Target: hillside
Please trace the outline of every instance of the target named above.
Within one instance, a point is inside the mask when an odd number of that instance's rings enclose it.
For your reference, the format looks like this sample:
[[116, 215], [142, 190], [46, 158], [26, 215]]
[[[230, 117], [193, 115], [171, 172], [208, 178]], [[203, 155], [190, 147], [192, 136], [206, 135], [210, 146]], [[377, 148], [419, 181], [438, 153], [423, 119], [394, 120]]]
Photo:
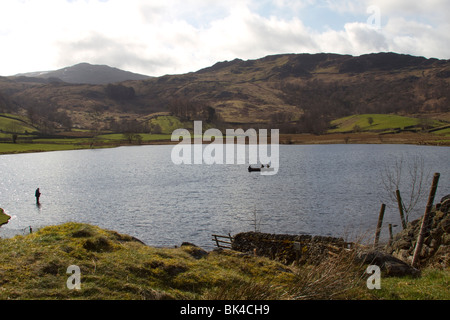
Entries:
[[70, 84], [65, 82], [51, 81], [43, 82], [37, 78], [0, 78], [0, 112], [26, 113], [31, 112], [36, 119], [44, 119], [65, 126], [59, 118], [69, 119], [70, 127], [106, 129], [122, 121], [146, 121], [153, 113], [170, 112], [182, 121], [202, 120], [219, 123], [225, 123], [229, 126], [243, 126], [280, 128], [285, 133], [322, 133], [327, 131], [332, 120], [356, 114], [394, 114], [432, 117], [438, 120], [449, 119], [450, 105], [450, 62], [446, 60], [429, 59], [392, 53], [369, 54], [357, 57], [324, 53], [320, 54], [284, 54], [269, 56], [260, 59], [243, 61], [238, 59], [231, 61], [219, 62], [212, 66], [195, 72], [122, 82], [118, 84]]
[[[189, 300], [323, 300], [342, 299], [346, 300], [385, 299], [399, 300], [434, 299], [448, 299], [449, 270], [436, 268], [424, 269], [420, 278], [382, 276], [382, 290], [368, 290], [366, 282], [366, 265], [355, 261], [352, 254], [330, 255], [314, 265], [287, 265], [261, 256], [230, 250], [216, 250], [208, 252], [190, 243], [184, 243], [174, 248], [158, 248], [145, 245], [136, 238], [92, 225], [71, 222], [60, 225], [45, 227], [26, 236], [17, 236], [11, 239], [0, 239], [0, 286], [0, 300]], [[69, 277], [75, 274], [68, 272], [69, 266], [79, 266], [79, 290], [68, 287], [77, 283]], [[180, 310], [172, 307], [163, 311], [179, 314]], [[277, 310], [271, 310], [271, 314], [276, 314]]]
[[149, 76], [134, 73], [103, 65], [94, 65], [87, 63], [82, 63], [57, 70], [25, 73], [16, 75], [16, 77], [21, 78], [22, 81], [27, 81], [26, 78], [35, 78], [35, 81], [48, 80], [51, 82], [58, 82], [60, 81], [75, 84], [104, 84], [120, 82], [131, 80], [144, 80], [150, 78]]

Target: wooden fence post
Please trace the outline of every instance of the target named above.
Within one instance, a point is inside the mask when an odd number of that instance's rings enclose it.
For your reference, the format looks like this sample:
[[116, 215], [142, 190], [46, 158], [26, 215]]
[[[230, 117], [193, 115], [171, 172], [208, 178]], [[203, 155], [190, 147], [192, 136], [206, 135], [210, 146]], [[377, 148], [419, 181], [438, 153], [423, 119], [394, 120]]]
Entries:
[[389, 224], [389, 245], [391, 245], [393, 241], [393, 237], [392, 224]]
[[440, 175], [439, 173], [435, 173], [433, 179], [431, 188], [427, 204], [424, 215], [422, 221], [420, 232], [418, 237], [414, 253], [412, 262], [411, 266], [416, 268], [422, 248], [424, 240], [425, 235], [428, 229], [428, 225], [429, 215], [431, 211]]
[[399, 210], [400, 214], [401, 221], [403, 229], [406, 229], [407, 225], [406, 226], [406, 221], [404, 216], [403, 205], [401, 197], [400, 192], [399, 190], [396, 190], [396, 196]]
[[377, 227], [375, 235], [374, 246], [375, 250], [378, 246], [379, 238], [381, 230], [383, 218], [384, 218], [384, 214], [386, 205], [383, 203], [381, 207], [378, 220]]

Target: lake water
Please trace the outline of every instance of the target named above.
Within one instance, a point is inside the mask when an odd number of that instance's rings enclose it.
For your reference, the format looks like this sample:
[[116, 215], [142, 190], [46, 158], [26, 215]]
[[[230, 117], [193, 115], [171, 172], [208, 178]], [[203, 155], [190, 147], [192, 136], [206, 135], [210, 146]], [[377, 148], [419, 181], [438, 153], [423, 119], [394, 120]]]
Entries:
[[[172, 146], [140, 146], [109, 149], [51, 152], [0, 156], [0, 205], [12, 218], [8, 224], [0, 228], [0, 237], [27, 233], [30, 226], [35, 230], [43, 226], [73, 221], [93, 224], [137, 237], [151, 246], [175, 246], [187, 241], [209, 249], [213, 248], [211, 234], [226, 234], [257, 230], [273, 233], [328, 235], [351, 239], [368, 234], [371, 238], [375, 229], [381, 202], [387, 203], [384, 226], [390, 223], [399, 224], [398, 212], [394, 204], [386, 202], [386, 192], [381, 182], [381, 171], [386, 164], [392, 164], [401, 157], [420, 155], [430, 170], [429, 181], [435, 171], [441, 173], [436, 200], [450, 193], [450, 148], [440, 147], [402, 145], [281, 145], [279, 151], [280, 159], [279, 172], [275, 175], [264, 175], [247, 171], [248, 164], [210, 165], [175, 165], [171, 160]], [[423, 214], [429, 189], [428, 184], [425, 197], [410, 220]], [[34, 190], [39, 187], [42, 193], [40, 208], [35, 205]], [[383, 228], [382, 237], [388, 237], [387, 229]]]

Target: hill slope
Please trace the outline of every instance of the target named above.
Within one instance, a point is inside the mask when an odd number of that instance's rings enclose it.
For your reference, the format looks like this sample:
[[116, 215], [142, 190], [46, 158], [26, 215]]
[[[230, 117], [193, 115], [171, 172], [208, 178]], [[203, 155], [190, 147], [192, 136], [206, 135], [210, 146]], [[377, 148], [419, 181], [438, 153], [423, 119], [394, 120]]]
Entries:
[[35, 114], [45, 117], [56, 112], [65, 112], [75, 127], [107, 127], [111, 121], [134, 120], [143, 121], [154, 112], [171, 112], [183, 121], [202, 120], [222, 120], [230, 126], [263, 126], [278, 127], [287, 132], [308, 132], [319, 133], [327, 129], [329, 121], [354, 114], [441, 114], [450, 112], [450, 62], [446, 60], [429, 59], [392, 53], [369, 54], [357, 57], [324, 53], [320, 54], [284, 54], [269, 56], [260, 59], [244, 61], [239, 59], [217, 63], [210, 67], [186, 74], [170, 75], [143, 80], [125, 81], [114, 86], [103, 84], [73, 84], [54, 82], [25, 81], [19, 78], [0, 78], [0, 110], [17, 112], [33, 108]]
[[104, 84], [120, 82], [130, 80], [144, 80], [150, 78], [149, 76], [134, 73], [107, 66], [108, 65], [94, 65], [87, 63], [81, 63], [68, 67], [53, 71], [34, 72], [16, 75], [19, 77], [28, 77], [42, 79], [52, 79], [56, 81], [59, 79], [64, 82], [76, 84]]

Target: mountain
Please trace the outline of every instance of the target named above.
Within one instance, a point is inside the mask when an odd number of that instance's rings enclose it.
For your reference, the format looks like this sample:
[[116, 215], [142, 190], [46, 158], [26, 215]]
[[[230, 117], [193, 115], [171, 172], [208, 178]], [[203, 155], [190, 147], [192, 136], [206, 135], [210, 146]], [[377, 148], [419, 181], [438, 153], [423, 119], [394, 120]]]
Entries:
[[[108, 127], [109, 123], [116, 121], [145, 121], [152, 113], [169, 112], [184, 121], [203, 120], [219, 120], [229, 126], [269, 127], [291, 132], [310, 132], [319, 133], [328, 126], [331, 120], [355, 114], [394, 114], [422, 116], [429, 115], [438, 116], [450, 120], [450, 61], [392, 53], [380, 53], [357, 56], [322, 53], [318, 54], [285, 54], [273, 55], [253, 60], [236, 60], [219, 62], [209, 67], [191, 73], [125, 81], [113, 84], [74, 84], [39, 78], [9, 77], [0, 77], [0, 112], [23, 112], [32, 109], [34, 115], [58, 123], [60, 116], [69, 117], [74, 126], [86, 128]], [[93, 69], [89, 65], [81, 64], [75, 70]], [[65, 81], [61, 73], [51, 75]], [[70, 74], [68, 67], [59, 72]], [[93, 72], [91, 79], [102, 72]], [[111, 70], [104, 67], [100, 70]], [[109, 78], [113, 82], [118, 80]]]
[[74, 84], [104, 84], [121, 82], [129, 80], [144, 80], [150, 78], [149, 76], [143, 75], [122, 70], [104, 65], [94, 65], [87, 63], [81, 63], [68, 67], [53, 71], [33, 72], [15, 75], [18, 77], [25, 77], [41, 79], [46, 79], [52, 81], [61, 81]]

